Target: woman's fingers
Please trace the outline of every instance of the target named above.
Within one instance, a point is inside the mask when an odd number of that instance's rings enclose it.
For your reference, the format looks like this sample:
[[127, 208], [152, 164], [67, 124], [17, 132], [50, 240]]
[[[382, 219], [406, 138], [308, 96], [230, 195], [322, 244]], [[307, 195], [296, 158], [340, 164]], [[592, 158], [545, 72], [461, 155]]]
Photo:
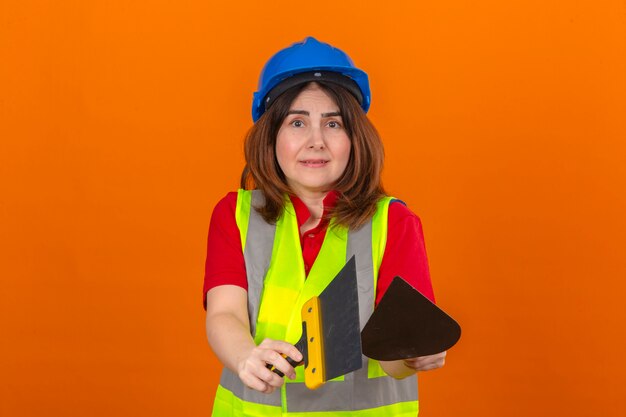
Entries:
[[270, 393], [280, 386], [284, 383], [284, 379], [267, 368], [267, 364], [272, 364], [273, 366], [291, 379], [295, 379], [295, 371], [292, 366], [288, 363], [284, 356], [289, 356], [297, 361], [302, 361], [302, 354], [291, 344], [281, 341], [266, 339], [251, 351], [249, 356], [240, 363], [239, 370], [239, 376], [243, 383], [249, 387], [258, 391], [266, 393]]
[[265, 367], [264, 363], [258, 362], [250, 361], [245, 365], [247, 365], [239, 374], [241, 379], [247, 386], [260, 392], [269, 393], [273, 392], [275, 388], [281, 387], [285, 380]]
[[296, 362], [300, 362], [302, 359], [302, 354], [292, 345], [283, 341], [269, 339], [265, 339], [259, 346], [259, 348], [263, 348], [267, 350], [269, 355], [264, 358], [269, 367], [274, 367], [284, 375], [291, 379], [295, 379], [295, 371], [292, 365], [287, 361], [286, 357], [289, 357]]
[[279, 387], [283, 384], [284, 380], [275, 373], [266, 368], [267, 361], [277, 357], [276, 355], [282, 359], [278, 353], [264, 349], [259, 349], [258, 347], [253, 350], [251, 355], [245, 360], [239, 371], [240, 379], [249, 387], [262, 392], [269, 392], [274, 388]]
[[296, 362], [300, 362], [302, 359], [302, 354], [292, 345], [285, 342], [266, 339], [258, 347], [263, 347], [269, 350], [269, 356], [265, 359], [266, 363], [271, 365], [284, 375], [291, 379], [295, 379], [295, 371], [292, 365], [287, 361], [286, 357], [289, 357]]
[[419, 357], [403, 360], [406, 366], [413, 369], [417, 371], [424, 371], [436, 369], [443, 367], [445, 363], [446, 351], [437, 354]]
[[303, 359], [301, 353], [293, 345], [283, 341], [269, 339], [265, 339], [259, 346], [264, 348], [278, 352], [282, 354], [290, 357], [299, 363]]

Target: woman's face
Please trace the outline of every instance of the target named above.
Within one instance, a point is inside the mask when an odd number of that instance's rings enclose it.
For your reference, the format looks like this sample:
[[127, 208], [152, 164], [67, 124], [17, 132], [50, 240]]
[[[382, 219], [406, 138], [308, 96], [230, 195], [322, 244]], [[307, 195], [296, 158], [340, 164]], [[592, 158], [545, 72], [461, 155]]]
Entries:
[[318, 85], [313, 83], [306, 87], [294, 100], [287, 115], [278, 131], [276, 145], [276, 157], [291, 189], [297, 196], [309, 196], [313, 197], [330, 190], [335, 182], [341, 177], [348, 163], [351, 149], [351, 143], [343, 125], [343, 121], [336, 104]]

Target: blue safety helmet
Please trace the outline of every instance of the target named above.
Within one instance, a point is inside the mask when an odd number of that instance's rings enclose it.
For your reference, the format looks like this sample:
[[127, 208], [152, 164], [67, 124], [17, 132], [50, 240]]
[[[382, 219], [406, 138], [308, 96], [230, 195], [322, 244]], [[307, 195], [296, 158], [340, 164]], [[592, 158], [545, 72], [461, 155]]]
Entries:
[[301, 42], [296, 43], [278, 52], [268, 60], [261, 73], [259, 80], [258, 91], [253, 94], [252, 116], [255, 123], [277, 97], [288, 89], [297, 85], [313, 81], [324, 81], [340, 85], [345, 88], [356, 97], [364, 111], [367, 112], [370, 106], [371, 96], [367, 73], [355, 67], [349, 56], [342, 51], [328, 44], [320, 42], [312, 37], [308, 37]]

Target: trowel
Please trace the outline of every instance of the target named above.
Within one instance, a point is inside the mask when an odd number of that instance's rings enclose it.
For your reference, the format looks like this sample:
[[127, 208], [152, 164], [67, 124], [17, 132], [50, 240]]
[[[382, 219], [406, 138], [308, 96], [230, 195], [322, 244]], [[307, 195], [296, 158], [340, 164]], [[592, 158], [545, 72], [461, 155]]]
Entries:
[[441, 309], [400, 277], [396, 276], [383, 296], [378, 305], [361, 332], [363, 355], [373, 359], [387, 361], [412, 358], [440, 353], [454, 346], [460, 338], [461, 328], [459, 324]]

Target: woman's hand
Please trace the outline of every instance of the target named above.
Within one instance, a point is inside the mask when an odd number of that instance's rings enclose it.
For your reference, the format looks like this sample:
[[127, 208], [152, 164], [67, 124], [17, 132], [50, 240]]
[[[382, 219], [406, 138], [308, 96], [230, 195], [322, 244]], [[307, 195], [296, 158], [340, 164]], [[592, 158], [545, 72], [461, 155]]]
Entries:
[[271, 393], [285, 381], [275, 373], [265, 367], [269, 362], [290, 378], [295, 378], [295, 371], [282, 355], [286, 355], [297, 361], [302, 360], [302, 354], [292, 345], [286, 342], [266, 339], [257, 347], [250, 333], [247, 303], [247, 292], [240, 287], [231, 285], [223, 285], [214, 288], [207, 292], [207, 307], [206, 326], [207, 338], [214, 352], [225, 367], [237, 375], [246, 386], [264, 393]]
[[302, 360], [302, 354], [292, 345], [286, 342], [266, 338], [263, 342], [251, 350], [249, 355], [239, 362], [238, 367], [238, 375], [242, 382], [248, 387], [264, 393], [270, 393], [284, 384], [284, 379], [266, 367], [266, 365], [271, 364], [289, 378], [294, 379], [296, 375], [294, 369], [287, 361], [283, 355], [288, 356], [298, 362]]
[[413, 369], [417, 372], [418, 371], [426, 371], [436, 369], [443, 367], [445, 363], [446, 351], [432, 355], [418, 357], [404, 360], [404, 365], [408, 368]]
[[419, 371], [426, 371], [441, 368], [445, 363], [446, 351], [437, 354], [395, 361], [380, 361], [380, 365], [387, 374], [395, 378], [400, 379], [413, 375]]

